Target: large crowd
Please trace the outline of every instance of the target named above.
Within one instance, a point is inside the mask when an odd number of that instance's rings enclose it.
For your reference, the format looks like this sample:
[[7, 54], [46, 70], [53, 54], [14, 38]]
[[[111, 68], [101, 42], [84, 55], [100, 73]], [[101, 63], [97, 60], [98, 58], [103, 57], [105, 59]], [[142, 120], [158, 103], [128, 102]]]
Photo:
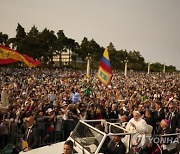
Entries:
[[96, 119], [117, 120], [122, 124], [131, 121], [134, 116], [134, 111], [144, 119], [147, 124], [153, 126], [153, 134], [177, 133], [180, 129], [180, 73], [150, 73], [128, 72], [128, 74], [125, 78], [123, 72], [114, 71], [112, 79], [109, 85], [105, 86], [97, 79], [96, 72], [91, 72], [91, 77], [87, 79], [86, 76], [86, 72], [68, 69], [49, 69], [37, 68], [33, 69], [29, 68], [20, 69], [16, 68], [0, 68], [0, 89], [1, 93], [0, 116], [0, 136], [1, 148], [9, 142], [16, 143], [17, 139], [17, 133], [26, 134], [26, 123], [30, 117], [33, 117], [40, 133], [39, 132], [40, 142], [42, 144], [49, 142], [61, 141], [66, 139], [65, 135], [67, 130], [61, 125], [65, 121], [73, 121], [74, 125], [80, 120], [92, 120]]

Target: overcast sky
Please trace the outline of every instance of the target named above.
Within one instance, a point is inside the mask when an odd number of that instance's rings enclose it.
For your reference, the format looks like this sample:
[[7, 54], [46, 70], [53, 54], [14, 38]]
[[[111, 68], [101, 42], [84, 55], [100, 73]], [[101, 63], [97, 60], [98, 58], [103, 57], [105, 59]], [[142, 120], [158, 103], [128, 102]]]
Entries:
[[26, 32], [28, 32], [34, 24], [41, 32], [45, 27], [56, 32], [61, 29], [64, 30], [65, 35], [74, 39], [80, 44], [82, 40], [86, 36], [89, 40], [94, 39], [100, 46], [107, 47], [111, 41], [117, 50], [123, 49], [127, 49], [127, 51], [134, 50], [139, 51], [144, 58], [146, 62], [158, 62], [176, 66], [176, 68], [180, 70], [180, 0], [0, 0], [0, 32], [7, 34], [11, 37], [15, 37], [17, 24], [19, 23], [24, 27]]

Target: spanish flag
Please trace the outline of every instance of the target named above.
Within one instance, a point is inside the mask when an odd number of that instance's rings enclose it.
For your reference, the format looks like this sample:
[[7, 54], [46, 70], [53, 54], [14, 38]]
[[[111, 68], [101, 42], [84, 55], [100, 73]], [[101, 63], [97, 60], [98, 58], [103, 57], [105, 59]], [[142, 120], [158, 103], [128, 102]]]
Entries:
[[103, 57], [102, 57], [99, 65], [98, 74], [98, 79], [106, 86], [110, 83], [112, 76], [112, 71], [109, 59], [108, 49], [106, 48], [104, 52]]
[[41, 64], [40, 61], [36, 60], [33, 60], [33, 58], [23, 54], [18, 53], [18, 52], [7, 47], [2, 45], [0, 45], [0, 65], [13, 63], [19, 61], [23, 62], [29, 67], [36, 67], [40, 65]]

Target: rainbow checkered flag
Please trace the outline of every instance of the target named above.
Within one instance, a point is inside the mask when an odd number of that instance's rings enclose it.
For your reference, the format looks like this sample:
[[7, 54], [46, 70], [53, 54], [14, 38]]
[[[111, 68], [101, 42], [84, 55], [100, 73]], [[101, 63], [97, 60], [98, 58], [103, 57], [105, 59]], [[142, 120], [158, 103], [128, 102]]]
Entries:
[[110, 83], [112, 76], [112, 71], [109, 58], [108, 49], [106, 48], [101, 59], [99, 66], [98, 72], [97, 76], [98, 74], [98, 79], [106, 86]]

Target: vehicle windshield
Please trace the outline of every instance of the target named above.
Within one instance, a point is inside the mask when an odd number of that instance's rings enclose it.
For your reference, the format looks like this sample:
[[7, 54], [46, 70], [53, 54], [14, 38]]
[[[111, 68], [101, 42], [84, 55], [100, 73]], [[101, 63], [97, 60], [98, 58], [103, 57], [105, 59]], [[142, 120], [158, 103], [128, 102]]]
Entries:
[[71, 135], [71, 138], [75, 140], [77, 142], [84, 148], [89, 152], [91, 153], [95, 153], [98, 147], [102, 141], [104, 136], [104, 134], [96, 129], [92, 127], [90, 127], [84, 123], [80, 122], [82, 123], [78, 123], [78, 125]]
[[105, 120], [87, 120], [83, 121], [79, 121], [79, 122], [76, 126], [76, 127], [70, 136], [70, 139], [74, 142], [75, 148], [78, 152], [80, 152], [88, 154], [93, 154], [103, 153], [108, 150], [108, 145], [111, 141], [112, 143], [114, 138], [113, 136], [117, 136], [117, 135], [122, 137], [121, 139], [123, 143], [124, 143], [127, 150], [128, 151], [130, 147], [129, 145], [130, 141], [130, 135], [133, 134], [126, 131], [128, 130], [126, 130], [118, 125], [118, 124], [105, 121]]

